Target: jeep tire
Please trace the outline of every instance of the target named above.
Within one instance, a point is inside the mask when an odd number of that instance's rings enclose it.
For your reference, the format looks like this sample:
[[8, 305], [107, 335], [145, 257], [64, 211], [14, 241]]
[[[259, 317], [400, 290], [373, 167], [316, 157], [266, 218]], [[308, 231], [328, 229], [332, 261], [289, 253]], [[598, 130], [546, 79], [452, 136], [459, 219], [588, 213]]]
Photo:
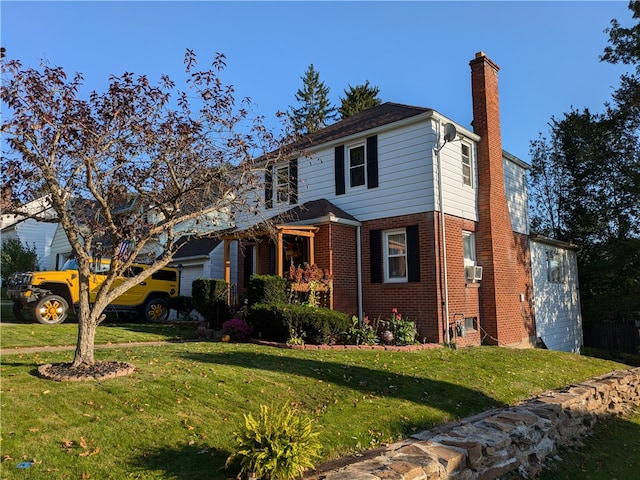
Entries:
[[169, 309], [168, 304], [166, 300], [162, 298], [153, 298], [146, 303], [143, 308], [143, 313], [144, 317], [147, 322], [162, 322], [167, 320], [169, 313]]
[[13, 302], [12, 311], [14, 316], [16, 320], [23, 322], [27, 320], [24, 314], [22, 304], [19, 302], [15, 301]]
[[37, 302], [32, 311], [34, 316], [40, 323], [52, 325], [62, 323], [67, 318], [69, 311], [69, 307], [67, 302], [63, 297], [56, 295], [48, 295], [37, 301]]

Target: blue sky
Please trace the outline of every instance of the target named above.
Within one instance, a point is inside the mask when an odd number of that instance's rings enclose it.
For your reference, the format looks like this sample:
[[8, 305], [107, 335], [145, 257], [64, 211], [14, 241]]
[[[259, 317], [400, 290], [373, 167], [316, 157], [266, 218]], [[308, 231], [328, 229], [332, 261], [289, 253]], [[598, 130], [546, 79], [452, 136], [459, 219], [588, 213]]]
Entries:
[[250, 97], [257, 106], [256, 113], [264, 115], [276, 126], [275, 112], [296, 104], [295, 93], [302, 85], [301, 77], [311, 63], [330, 90], [330, 100], [338, 106], [346, 88], [368, 82], [379, 87], [381, 100], [432, 108], [469, 129], [472, 122], [469, 62], [480, 50], [500, 66], [499, 82], [504, 149], [529, 162], [529, 142], [548, 130], [547, 122], [573, 108], [602, 111], [625, 68], [600, 62], [598, 58], [607, 44], [606, 29], [614, 17], [624, 25], [633, 24], [627, 1], [522, 2], [518, 1], [304, 2], [223, 2], [205, 1], [183, 2], [159, 1], [126, 2], [106, 1], [37, 2], [3, 0], [0, 5], [1, 21], [0, 44], [7, 49], [7, 57], [21, 60], [24, 65], [37, 66], [41, 58], [70, 72], [83, 72], [87, 90], [104, 90], [109, 75], [127, 71], [146, 75], [155, 82], [164, 73], [177, 80], [183, 79], [183, 58], [186, 48], [195, 50], [202, 65], [208, 64], [216, 51], [228, 56], [223, 81], [234, 86], [238, 97]]

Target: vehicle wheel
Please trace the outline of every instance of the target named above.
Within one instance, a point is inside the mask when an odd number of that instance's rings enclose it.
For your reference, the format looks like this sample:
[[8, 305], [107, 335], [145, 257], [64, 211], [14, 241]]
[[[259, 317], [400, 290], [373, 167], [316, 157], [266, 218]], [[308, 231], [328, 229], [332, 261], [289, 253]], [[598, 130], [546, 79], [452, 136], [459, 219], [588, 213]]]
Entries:
[[144, 307], [144, 317], [146, 321], [153, 322], [160, 322], [165, 321], [168, 317], [169, 313], [169, 309], [168, 304], [166, 300], [161, 298], [154, 298], [149, 301]]
[[34, 316], [41, 324], [58, 324], [63, 322], [67, 318], [69, 311], [68, 303], [63, 297], [56, 295], [48, 295], [37, 302], [33, 311]]
[[27, 320], [24, 314], [22, 304], [19, 302], [14, 302], [12, 307], [12, 311], [16, 320], [21, 321], [25, 321]]

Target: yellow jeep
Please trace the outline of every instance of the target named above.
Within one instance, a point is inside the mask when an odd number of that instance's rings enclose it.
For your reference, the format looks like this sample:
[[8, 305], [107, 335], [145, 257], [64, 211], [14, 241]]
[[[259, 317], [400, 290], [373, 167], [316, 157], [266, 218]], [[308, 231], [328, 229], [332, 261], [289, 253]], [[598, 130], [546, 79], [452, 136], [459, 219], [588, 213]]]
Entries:
[[[24, 320], [23, 309], [27, 309], [42, 324], [60, 324], [67, 318], [70, 307], [75, 308], [79, 301], [79, 280], [77, 260], [71, 259], [66, 261], [60, 271], [41, 271], [12, 274], [8, 280], [7, 295], [13, 302], [13, 312], [17, 319]], [[179, 286], [179, 278], [177, 269], [167, 267], [159, 270], [142, 282], [132, 287], [109, 305], [109, 310], [142, 316], [148, 321], [160, 322], [167, 319], [169, 313], [168, 298], [178, 296]], [[95, 300], [98, 289], [105, 279], [110, 267], [110, 259], [102, 259], [98, 262], [93, 262], [90, 280], [91, 301]], [[117, 277], [114, 287], [129, 277], [134, 276], [149, 266], [141, 264], [133, 264], [123, 277]]]

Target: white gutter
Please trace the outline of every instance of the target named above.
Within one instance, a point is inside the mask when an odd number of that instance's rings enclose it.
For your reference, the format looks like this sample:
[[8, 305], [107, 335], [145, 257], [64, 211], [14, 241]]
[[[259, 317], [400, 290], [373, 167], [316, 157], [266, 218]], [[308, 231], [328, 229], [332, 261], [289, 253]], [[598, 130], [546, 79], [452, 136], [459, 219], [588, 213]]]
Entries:
[[363, 303], [363, 293], [362, 277], [361, 238], [361, 227], [359, 224], [357, 227], [357, 241], [356, 245], [357, 251], [356, 255], [357, 263], [357, 284], [358, 306], [358, 313], [359, 325], [362, 326], [364, 320]]

